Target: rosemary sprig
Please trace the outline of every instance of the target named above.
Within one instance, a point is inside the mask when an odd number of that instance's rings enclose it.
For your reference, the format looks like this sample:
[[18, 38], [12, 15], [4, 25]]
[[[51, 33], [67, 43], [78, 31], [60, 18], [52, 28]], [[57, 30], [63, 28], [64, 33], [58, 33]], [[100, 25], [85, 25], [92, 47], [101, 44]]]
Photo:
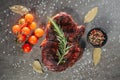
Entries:
[[53, 28], [56, 33], [57, 39], [59, 42], [59, 44], [57, 52], [58, 58], [59, 58], [58, 65], [63, 62], [64, 62], [64, 56], [68, 53], [69, 49], [73, 46], [68, 46], [67, 44], [67, 40], [64, 34], [64, 33], [60, 28], [55, 22], [53, 19], [49, 18], [50, 22], [53, 24]]

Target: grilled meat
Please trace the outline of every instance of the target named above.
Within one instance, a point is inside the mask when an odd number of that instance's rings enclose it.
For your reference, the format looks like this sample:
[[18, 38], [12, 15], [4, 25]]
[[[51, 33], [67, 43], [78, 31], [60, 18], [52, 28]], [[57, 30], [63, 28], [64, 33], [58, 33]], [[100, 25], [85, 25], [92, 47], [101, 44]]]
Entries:
[[67, 38], [68, 44], [69, 46], [73, 45], [72, 46], [69, 50], [68, 54], [67, 55], [66, 54], [64, 58], [65, 62], [61, 63], [58, 66], [57, 62], [58, 64], [58, 60], [57, 51], [59, 42], [58, 41], [55, 34], [56, 34], [54, 30], [53, 29], [53, 25], [49, 22], [46, 28], [46, 36], [42, 43], [41, 42], [42, 52], [42, 61], [43, 63], [49, 70], [54, 71], [58, 71], [58, 72], [62, 71], [66, 69], [74, 64], [75, 64], [75, 62], [79, 60], [83, 53], [83, 48], [80, 46], [79, 41], [83, 34], [85, 29], [84, 26], [77, 26], [77, 25], [72, 18], [71, 15], [68, 14], [64, 12], [60, 12], [60, 13], [54, 16], [53, 19], [53, 21], [54, 19], [59, 26], [60, 26], [63, 31], [66, 38]]

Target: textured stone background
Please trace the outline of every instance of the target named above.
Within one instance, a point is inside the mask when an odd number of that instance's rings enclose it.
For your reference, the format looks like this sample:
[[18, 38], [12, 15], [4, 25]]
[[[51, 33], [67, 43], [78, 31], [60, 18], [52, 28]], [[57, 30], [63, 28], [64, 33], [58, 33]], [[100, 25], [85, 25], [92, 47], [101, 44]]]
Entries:
[[[120, 21], [120, 10], [119, 6], [120, 4], [120, 0], [0, 0], [0, 80], [120, 80]], [[16, 4], [23, 5], [30, 8], [36, 9], [36, 19], [39, 25], [40, 23], [41, 22], [46, 23], [47, 21], [47, 16], [51, 16], [57, 13], [57, 12], [64, 11], [72, 15], [74, 19], [79, 25], [83, 24], [83, 20], [86, 13], [92, 8], [96, 6], [100, 7], [99, 8], [99, 11], [97, 16], [93, 22], [86, 25], [86, 31], [84, 36], [83, 39], [86, 43], [86, 47], [84, 53], [82, 57], [73, 67], [69, 68], [65, 71], [59, 73], [48, 71], [44, 66], [45, 73], [43, 74], [39, 74], [33, 71], [32, 66], [32, 62], [36, 59], [40, 59], [41, 61], [41, 54], [40, 50], [39, 45], [42, 39], [40, 39], [38, 44], [34, 46], [32, 51], [28, 54], [23, 54], [22, 50], [21, 52], [20, 50], [20, 46], [15, 43], [15, 37], [11, 32], [11, 26], [15, 24], [16, 20], [20, 18], [20, 15], [13, 13], [9, 10], [9, 6], [15, 5]], [[92, 55], [93, 47], [89, 44], [87, 43], [86, 39], [86, 35], [89, 30], [93, 28], [94, 27], [102, 27], [106, 31], [108, 36], [108, 40], [107, 44], [103, 47], [102, 48], [102, 57], [100, 63], [95, 67], [93, 66], [92, 61]]]

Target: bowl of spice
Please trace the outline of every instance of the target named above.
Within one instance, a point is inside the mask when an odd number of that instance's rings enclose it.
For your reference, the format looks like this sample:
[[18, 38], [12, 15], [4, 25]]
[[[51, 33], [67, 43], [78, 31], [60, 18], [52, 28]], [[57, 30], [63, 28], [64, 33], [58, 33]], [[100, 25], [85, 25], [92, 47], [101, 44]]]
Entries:
[[89, 43], [95, 47], [101, 47], [105, 45], [107, 41], [107, 35], [103, 29], [99, 28], [94, 28], [90, 30], [87, 35], [87, 39]]

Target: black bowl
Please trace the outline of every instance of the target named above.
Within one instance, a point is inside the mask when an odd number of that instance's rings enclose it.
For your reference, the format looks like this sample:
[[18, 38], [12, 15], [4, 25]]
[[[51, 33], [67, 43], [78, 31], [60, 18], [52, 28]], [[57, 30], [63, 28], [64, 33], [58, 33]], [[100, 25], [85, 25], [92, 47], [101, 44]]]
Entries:
[[[107, 35], [103, 29], [99, 28], [94, 28], [90, 30], [87, 35], [87, 40], [92, 46], [97, 47], [101, 47], [105, 45], [107, 41], [108, 38]], [[89, 37], [91, 33], [91, 31], [93, 31], [94, 30], [98, 30], [102, 32], [104, 36], [105, 40], [101, 43], [103, 44], [98, 45], [94, 45], [94, 44], [90, 42]]]

